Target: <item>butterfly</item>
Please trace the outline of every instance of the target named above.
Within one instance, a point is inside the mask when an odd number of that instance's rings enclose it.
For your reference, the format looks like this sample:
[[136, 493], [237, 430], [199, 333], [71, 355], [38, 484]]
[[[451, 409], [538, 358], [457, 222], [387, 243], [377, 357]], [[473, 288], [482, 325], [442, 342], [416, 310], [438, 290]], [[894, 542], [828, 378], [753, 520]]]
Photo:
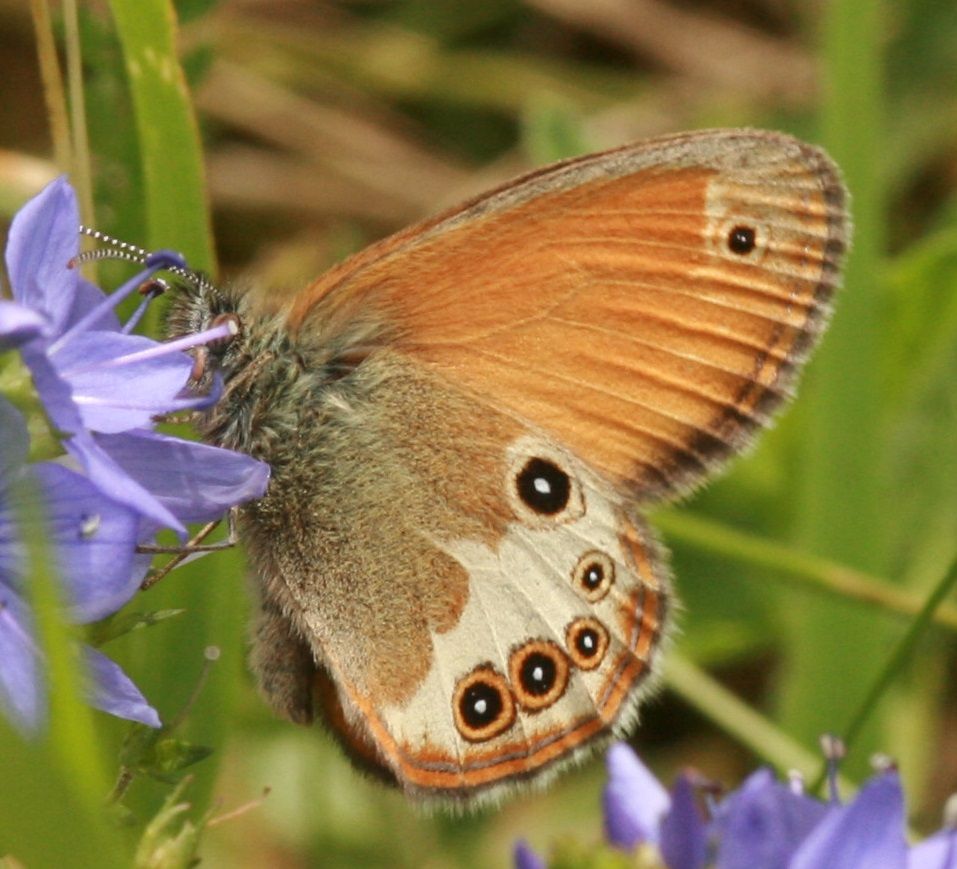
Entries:
[[250, 662], [266, 699], [280, 715], [305, 725], [321, 714], [351, 757], [420, 800], [465, 806], [500, 796], [522, 780], [538, 781], [632, 727], [641, 700], [656, 682], [673, 599], [665, 553], [642, 515], [648, 505], [685, 494], [748, 443], [786, 397], [826, 321], [850, 233], [845, 189], [836, 166], [820, 149], [775, 132], [712, 130], [660, 138], [563, 162], [534, 172], [373, 245], [330, 270], [289, 299], [196, 283], [183, 289], [170, 312], [170, 333], [178, 337], [229, 317], [239, 326], [236, 338], [211, 350], [208, 362], [224, 379], [224, 395], [201, 423], [206, 439], [269, 462], [273, 477], [264, 499], [241, 508], [237, 525], [255, 575], [258, 603]]

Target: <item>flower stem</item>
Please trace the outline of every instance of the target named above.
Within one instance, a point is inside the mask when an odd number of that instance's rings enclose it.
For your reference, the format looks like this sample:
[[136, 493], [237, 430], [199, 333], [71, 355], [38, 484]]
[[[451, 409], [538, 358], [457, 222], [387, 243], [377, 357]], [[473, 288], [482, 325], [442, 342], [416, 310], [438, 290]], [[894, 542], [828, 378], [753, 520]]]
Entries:
[[918, 640], [925, 634], [936, 612], [957, 584], [957, 559], [955, 559], [936, 587], [926, 600], [920, 611], [910, 624], [906, 632], [899, 642], [845, 730], [843, 741], [849, 749], [881, 699], [906, 665]]
[[[904, 589], [892, 586], [885, 580], [828, 559], [797, 551], [787, 546], [740, 531], [682, 510], [663, 512], [655, 516], [655, 525], [663, 531], [668, 539], [737, 561], [773, 571], [775, 577], [801, 588], [822, 592], [882, 610], [895, 617], [912, 617], [922, 612], [925, 603], [922, 597]], [[932, 623], [957, 632], [957, 607], [944, 603], [932, 613]]]
[[[686, 658], [672, 651], [665, 660], [665, 684], [692, 707], [699, 711], [760, 757], [772, 763], [783, 771], [797, 770], [807, 781], [817, 774], [820, 764], [819, 755], [794, 740], [771, 721], [749, 706]], [[854, 789], [850, 783], [842, 781], [841, 785], [846, 793]]]

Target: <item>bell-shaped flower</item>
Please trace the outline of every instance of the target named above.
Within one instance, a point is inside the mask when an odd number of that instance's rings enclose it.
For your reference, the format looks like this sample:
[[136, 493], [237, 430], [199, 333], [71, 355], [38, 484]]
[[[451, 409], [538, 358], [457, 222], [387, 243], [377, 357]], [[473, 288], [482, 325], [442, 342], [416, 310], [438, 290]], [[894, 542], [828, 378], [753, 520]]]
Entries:
[[[45, 663], [35, 640], [25, 541], [40, 537], [49, 543], [51, 565], [59, 579], [68, 621], [84, 624], [115, 612], [137, 592], [150, 558], [136, 549], [164, 527], [184, 535], [186, 523], [216, 519], [234, 505], [263, 496], [269, 477], [269, 466], [244, 455], [154, 432], [156, 416], [210, 403], [217, 395], [197, 396], [187, 388], [194, 363], [186, 350], [231, 335], [236, 325], [224, 322], [205, 332], [162, 343], [131, 333], [150, 298], [122, 325], [114, 310], [119, 301], [145, 286], [156, 271], [167, 267], [188, 274], [179, 256], [162, 252], [141, 257], [145, 269], [109, 297], [78, 273], [80, 227], [75, 194], [63, 177], [49, 185], [16, 213], [6, 245], [6, 262], [14, 299], [0, 301], [0, 351], [18, 351], [28, 369], [52, 428], [77, 468], [58, 463], [26, 464], [27, 436], [23, 420], [10, 404], [0, 399], [0, 705], [18, 725], [27, 730], [41, 726], [46, 712]], [[159, 717], [117, 665], [92, 648], [81, 654], [88, 680], [83, 687], [90, 704], [117, 715], [158, 727]]]
[[[117, 303], [144, 285], [158, 269], [184, 267], [178, 255], [162, 252], [147, 256], [144, 270], [109, 296], [82, 277], [73, 265], [79, 252], [79, 218], [75, 194], [65, 178], [59, 178], [31, 200], [13, 217], [5, 255], [15, 301], [0, 309], [0, 349], [17, 346], [50, 419], [64, 441], [64, 447], [80, 463], [91, 481], [107, 496], [138, 511], [154, 527], [169, 527], [184, 535], [184, 522], [194, 515], [221, 514], [232, 505], [264, 493], [269, 468], [251, 458], [173, 438], [154, 438], [151, 429], [155, 416], [209, 403], [216, 396], [195, 396], [186, 389], [194, 362], [184, 350], [224, 335], [227, 325], [173, 342], [161, 343], [129, 332], [139, 316], [122, 326], [114, 311]], [[161, 480], [184, 480], [175, 463], [190, 456], [190, 469], [202, 464], [207, 482], [215, 481], [215, 494], [194, 484], [171, 497], [160, 497], [151, 487]], [[137, 449], [149, 457], [149, 468], [140, 460], [140, 475], [123, 469]], [[236, 500], [222, 499], [228, 491]]]
[[[35, 641], [33, 617], [28, 604], [31, 594], [25, 541], [33, 534], [47, 543], [52, 567], [60, 581], [68, 619], [78, 624], [96, 620], [117, 611], [137, 590], [143, 573], [134, 566], [134, 553], [140, 520], [139, 513], [104, 496], [90, 481], [73, 471], [53, 462], [25, 464], [28, 442], [25, 421], [11, 405], [0, 397], [0, 643], [0, 706], [18, 726], [27, 731], [42, 726], [47, 706], [43, 656]], [[99, 652], [86, 647], [82, 657], [88, 675], [83, 689], [90, 704], [111, 714], [159, 727], [159, 717], [120, 668]]]
[[[829, 767], [830, 800], [822, 801], [807, 795], [799, 778], [794, 776], [788, 784], [780, 783], [768, 769], [757, 770], [737, 789], [719, 800], [692, 775], [682, 773], [670, 795], [625, 743], [613, 744], [607, 755], [608, 780], [603, 795], [605, 839], [612, 848], [629, 852], [637, 865], [670, 869], [927, 869], [957, 869], [957, 794], [948, 801], [943, 830], [910, 847], [906, 842], [904, 797], [897, 770], [885, 764], [848, 803], [840, 802], [837, 791], [837, 762], [844, 752], [839, 740], [830, 737], [824, 741]], [[540, 869], [548, 864], [521, 839], [514, 847], [513, 858], [516, 869]], [[596, 851], [594, 865], [613, 864], [607, 851]], [[703, 795], [707, 813], [698, 808]]]
[[706, 849], [706, 826], [694, 803], [694, 793], [691, 779], [681, 775], [670, 795], [626, 743], [615, 743], [610, 747], [606, 756], [608, 779], [602, 796], [604, 825], [607, 841], [614, 846], [628, 851], [645, 844], [655, 846], [673, 869], [697, 869], [704, 864]]

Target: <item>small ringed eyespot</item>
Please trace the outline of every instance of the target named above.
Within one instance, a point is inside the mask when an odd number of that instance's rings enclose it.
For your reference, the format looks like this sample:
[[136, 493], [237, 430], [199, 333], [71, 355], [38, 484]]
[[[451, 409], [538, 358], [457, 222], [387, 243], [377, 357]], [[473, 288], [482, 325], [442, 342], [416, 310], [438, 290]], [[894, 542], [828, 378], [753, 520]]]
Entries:
[[519, 702], [526, 710], [534, 712], [552, 705], [562, 696], [568, 684], [569, 666], [566, 656], [557, 644], [543, 640], [533, 640], [524, 644], [512, 653], [509, 663], [509, 673], [512, 687]]
[[597, 668], [603, 660], [609, 645], [609, 635], [607, 629], [597, 619], [590, 617], [581, 617], [571, 622], [566, 630], [566, 647], [569, 655], [575, 665], [583, 670], [591, 670]]
[[525, 464], [516, 477], [516, 486], [519, 497], [528, 508], [539, 514], [550, 516], [560, 513], [568, 504], [571, 493], [571, 481], [569, 475], [551, 460], [533, 456]]
[[738, 255], [745, 256], [750, 253], [755, 249], [757, 242], [756, 233], [754, 227], [743, 225], [736, 225], [728, 232], [727, 243], [730, 251]]
[[575, 589], [588, 601], [594, 603], [599, 601], [606, 596], [615, 578], [615, 563], [607, 554], [597, 550], [591, 550], [581, 556], [572, 573], [572, 582]]
[[511, 727], [516, 717], [515, 705], [506, 679], [489, 664], [478, 667], [459, 681], [455, 689], [453, 699], [453, 716], [456, 727], [463, 738], [471, 742], [482, 742], [493, 738]]

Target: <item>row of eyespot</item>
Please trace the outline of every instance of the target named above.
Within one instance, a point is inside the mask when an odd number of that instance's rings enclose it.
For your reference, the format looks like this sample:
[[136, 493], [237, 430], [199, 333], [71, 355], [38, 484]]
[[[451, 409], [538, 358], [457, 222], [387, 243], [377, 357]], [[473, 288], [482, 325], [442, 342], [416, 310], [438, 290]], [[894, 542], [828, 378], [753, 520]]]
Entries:
[[[509, 661], [509, 680], [490, 663], [480, 665], [457, 683], [453, 698], [453, 714], [456, 726], [462, 737], [471, 742], [487, 741], [509, 729], [515, 721], [518, 703], [526, 712], [534, 713], [555, 703], [565, 692], [572, 664], [583, 670], [592, 670], [599, 666], [608, 648], [609, 638], [607, 630], [596, 618], [582, 617], [571, 622], [566, 631], [567, 654], [556, 643], [546, 640], [531, 640], [513, 652]], [[572, 484], [570, 475], [551, 460], [533, 456], [524, 464], [515, 479], [517, 493], [522, 502], [537, 514], [552, 517], [561, 514], [571, 500]], [[584, 553], [572, 572], [572, 584], [585, 600], [595, 604], [606, 596], [614, 580], [614, 562], [608, 555], [597, 550]]]
[[[571, 476], [553, 461], [539, 456], [528, 459], [516, 477], [515, 483], [518, 496], [525, 505], [537, 514], [547, 516], [559, 516], [569, 504], [573, 487]], [[614, 562], [606, 553], [595, 550], [586, 553], [581, 557], [573, 572], [573, 584], [586, 600], [593, 603], [602, 599], [607, 593], [614, 579]]]
[[609, 632], [596, 618], [581, 617], [571, 621], [566, 630], [566, 650], [550, 640], [530, 640], [511, 653], [508, 667], [509, 679], [489, 663], [480, 665], [458, 682], [453, 697], [453, 713], [455, 724], [462, 737], [471, 742], [487, 741], [509, 729], [515, 721], [518, 705], [531, 714], [549, 707], [561, 697], [567, 687], [571, 666], [576, 666], [582, 670], [593, 670], [601, 664], [609, 645]]

